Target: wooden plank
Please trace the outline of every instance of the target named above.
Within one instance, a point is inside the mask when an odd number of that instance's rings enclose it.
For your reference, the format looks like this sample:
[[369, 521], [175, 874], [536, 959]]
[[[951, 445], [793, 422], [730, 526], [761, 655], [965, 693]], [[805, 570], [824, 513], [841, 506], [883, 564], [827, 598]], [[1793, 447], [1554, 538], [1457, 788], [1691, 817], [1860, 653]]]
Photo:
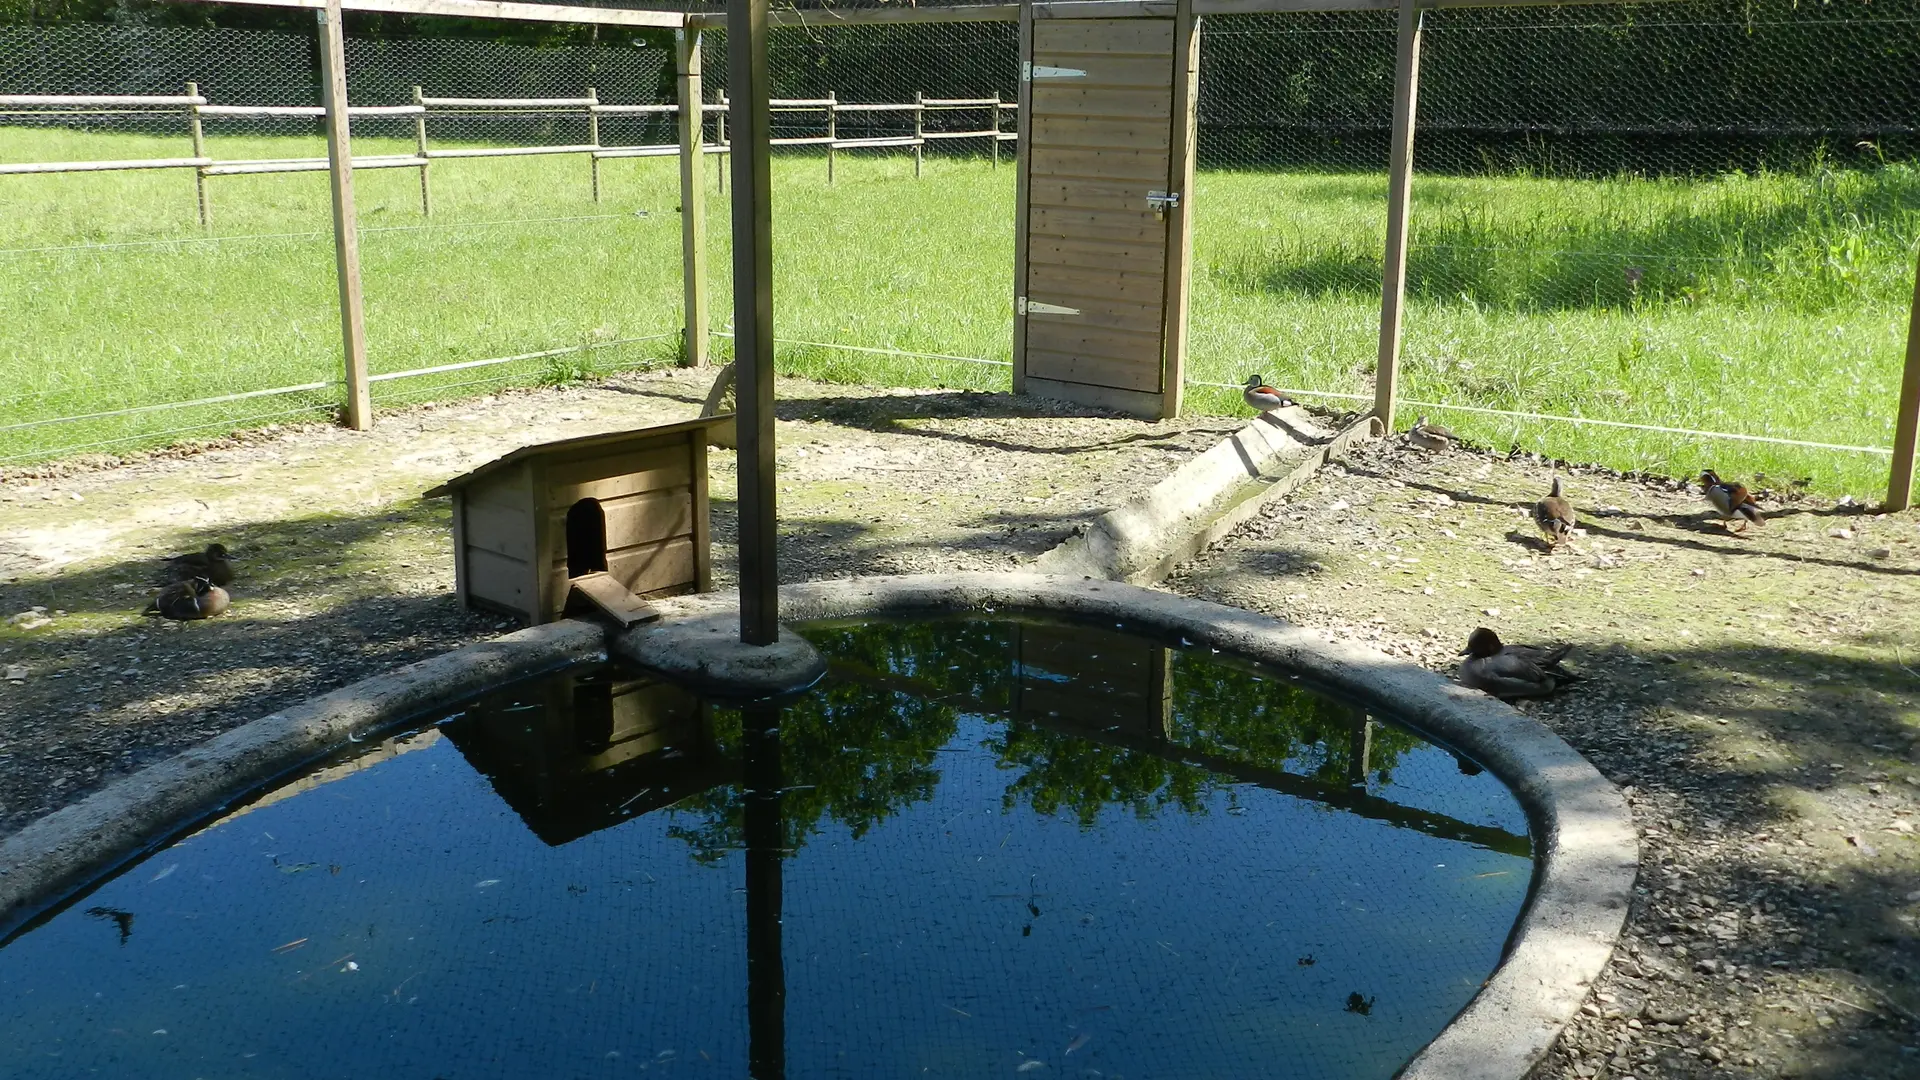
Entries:
[[705, 204], [701, 164], [704, 151], [702, 44], [699, 31], [684, 29], [676, 32], [677, 91], [679, 106], [679, 140], [683, 275], [683, 348], [680, 365], [688, 367], [707, 367], [709, 346]]
[[1138, 182], [1105, 183], [1090, 181], [1074, 181], [1057, 178], [1044, 178], [1036, 182], [1033, 194], [1033, 205], [1058, 212], [1098, 212], [1123, 217], [1136, 215], [1148, 222], [1154, 221], [1152, 213], [1147, 207], [1146, 193], [1153, 188]]
[[537, 456], [525, 462], [520, 471], [525, 476], [529, 494], [527, 505], [532, 508], [533, 526], [533, 557], [526, 565], [527, 590], [529, 618], [537, 624], [557, 617], [566, 595], [565, 587], [554, 588], [543, 572], [551, 563], [556, 546], [564, 553], [566, 530], [553, 528], [551, 517], [540, 510], [553, 504], [547, 488], [548, 476], [544, 461]]
[[471, 599], [490, 601], [525, 618], [534, 610], [531, 588], [531, 564], [507, 558], [487, 550], [469, 547], [465, 553], [469, 571], [468, 594]]
[[343, 342], [343, 369], [346, 392], [345, 420], [352, 429], [364, 431], [372, 427], [372, 417], [355, 203], [343, 36], [341, 0], [327, 0], [325, 8], [317, 12], [323, 72], [322, 77], [323, 105], [327, 111], [327, 137], [331, 201], [336, 252], [337, 279]]
[[601, 502], [606, 524], [606, 546], [609, 553], [629, 547], [681, 535], [691, 536], [693, 531], [693, 493], [690, 487], [650, 492]]
[[1037, 179], [1051, 177], [1074, 179], [1093, 177], [1111, 181], [1126, 180], [1143, 183], [1152, 188], [1164, 183], [1167, 174], [1168, 160], [1164, 152], [1156, 154], [1133, 150], [1105, 150], [1101, 151], [1061, 150], [1033, 147], [1031, 153], [1033, 158], [1032, 175]]
[[[195, 158], [207, 158], [200, 107], [188, 107], [188, 113], [192, 153]], [[199, 223], [203, 229], [210, 227], [210, 212], [205, 181], [206, 175], [204, 169], [199, 169], [195, 176]], [[197, 82], [186, 82], [187, 98], [199, 98]]]
[[523, 562], [530, 562], [534, 559], [533, 538], [535, 532], [531, 516], [521, 507], [511, 507], [489, 502], [477, 502], [467, 498], [465, 502], [465, 544]]
[[[412, 15], [430, 15], [462, 18], [672, 28], [684, 25], [688, 17], [678, 13], [648, 10], [585, 7], [539, 3], [499, 2], [495, 0], [343, 0], [345, 10]], [[325, 9], [328, 0], [240, 0], [245, 6], [305, 9]], [[205, 3], [228, 3], [234, 0], [196, 0]]]
[[1165, 118], [1095, 117], [1043, 114], [1034, 118], [1035, 138], [1039, 145], [1049, 148], [1070, 147], [1092, 149], [1116, 148], [1131, 149], [1154, 148], [1165, 145], [1168, 124]]
[[1192, 257], [1192, 205], [1195, 192], [1195, 159], [1200, 33], [1191, 0], [1179, 0], [1176, 30], [1169, 182], [1166, 189], [1179, 195], [1179, 203], [1165, 213], [1167, 256], [1163, 318], [1164, 366], [1162, 384], [1164, 419], [1178, 417], [1183, 401]]
[[1090, 282], [1075, 267], [1075, 280], [1063, 281], [1037, 273], [1030, 279], [1029, 300], [1080, 309], [1080, 316], [1045, 317], [1044, 321], [1051, 326], [1062, 320], [1077, 319], [1078, 324], [1153, 336], [1157, 340], [1163, 325], [1161, 306], [1164, 295], [1164, 283], [1144, 275], [1136, 276], [1134, 292], [1144, 298], [1129, 298], [1101, 288], [1099, 282]]
[[1037, 338], [1030, 346], [1030, 373], [1033, 377], [1051, 379], [1064, 383], [1074, 383], [1129, 391], [1159, 396], [1159, 373], [1158, 360], [1123, 360], [1071, 352], [1061, 352], [1048, 348]]
[[1031, 231], [1037, 235], [1105, 239], [1117, 241], [1164, 244], [1166, 227], [1164, 222], [1154, 220], [1153, 215], [1108, 211], [1087, 211], [1063, 209], [1036, 205], [1031, 210]]
[[1037, 263], [1032, 279], [1036, 284], [1031, 294], [1032, 298], [1079, 307], [1098, 321], [1107, 322], [1105, 316], [1093, 316], [1096, 311], [1127, 309], [1136, 318], [1160, 320], [1159, 309], [1165, 295], [1164, 275], [1159, 267], [1144, 271], [1132, 271], [1102, 267], [1055, 266]]
[[570, 591], [564, 610], [569, 615], [584, 613], [584, 609], [591, 609], [610, 618], [624, 628], [660, 618], [661, 613], [635, 595], [609, 573], [593, 572], [572, 578], [569, 582]]
[[[697, 581], [692, 539], [684, 536], [609, 554], [607, 573], [631, 592], [642, 597], [692, 592]], [[550, 570], [546, 576], [548, 596], [547, 622], [563, 613], [565, 599], [570, 592], [570, 582], [563, 564]]]
[[[1027, 317], [1020, 311], [1018, 300], [1025, 296], [1031, 256], [1032, 241], [1028, 227], [1031, 195], [1033, 99], [1031, 81], [1023, 79], [1019, 85], [1015, 113], [1017, 139], [1015, 143], [1016, 195], [1015, 220], [1016, 227], [1013, 287], [1016, 303], [1013, 324], [1011, 387], [1015, 394], [1026, 393], [1026, 337]], [[1019, 52], [1023, 66], [1032, 61], [1034, 37], [1033, 0], [1025, 0], [1019, 6]]]
[[455, 584], [457, 601], [464, 607], [470, 602], [466, 520], [467, 502], [464, 491], [454, 491], [452, 495], [452, 520], [453, 548], [455, 555]]
[[690, 436], [690, 447], [692, 471], [693, 521], [692, 541], [695, 564], [695, 591], [706, 592], [712, 590], [708, 445], [705, 437]]
[[[545, 461], [549, 504], [563, 510], [582, 497], [590, 496], [605, 499], [665, 488], [685, 487], [690, 483], [689, 464], [684, 439], [677, 436], [668, 444], [627, 450], [610, 454], [602, 453], [576, 458], [550, 458]], [[603, 490], [583, 490], [598, 481], [604, 483]]]
[[1124, 53], [1170, 56], [1174, 38], [1174, 21], [1170, 18], [1139, 18], [1135, 19], [1077, 19], [1064, 21], [1038, 20], [1034, 28], [1032, 54], [1037, 62], [1045, 62], [1040, 58], [1059, 52]]
[[1035, 84], [1038, 88], [1117, 89], [1143, 89], [1163, 92], [1172, 74], [1171, 57], [1165, 55], [1051, 51], [1036, 57], [1035, 64], [1084, 71], [1082, 76], [1036, 78]]
[[1920, 267], [1916, 267], [1914, 302], [1911, 308], [1903, 378], [1897, 409], [1894, 441], [1888, 493], [1883, 506], [1884, 512], [1897, 512], [1909, 508], [1915, 471], [1916, 442], [1920, 442]]
[[1376, 368], [1374, 413], [1389, 434], [1393, 431], [1403, 319], [1411, 174], [1423, 15], [1416, 7], [1416, 0], [1400, 0], [1390, 172], [1379, 343]]
[[1031, 244], [1030, 262], [1039, 264], [1097, 268], [1106, 267], [1130, 271], [1161, 271], [1164, 267], [1164, 243], [1095, 241], [1082, 238], [1034, 237]]
[[1044, 115], [1166, 120], [1171, 116], [1171, 105], [1165, 88], [1131, 88], [1085, 87], [1039, 82], [1034, 86], [1035, 110]]
[[1036, 396], [1084, 404], [1146, 419], [1157, 419], [1162, 412], [1161, 395], [1115, 388], [1062, 382], [1037, 376], [1029, 376], [1027, 393]]

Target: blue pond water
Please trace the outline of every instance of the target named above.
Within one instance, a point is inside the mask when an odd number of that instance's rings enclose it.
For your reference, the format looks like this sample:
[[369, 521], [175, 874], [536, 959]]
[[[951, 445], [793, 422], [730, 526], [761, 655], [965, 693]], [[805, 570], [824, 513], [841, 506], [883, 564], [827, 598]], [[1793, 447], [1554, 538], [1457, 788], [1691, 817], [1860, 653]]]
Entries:
[[1106, 630], [1001, 621], [817, 627], [808, 632], [835, 663], [829, 681], [775, 713], [719, 710], [661, 683], [602, 668], [526, 684], [321, 769], [157, 853], [0, 948], [0, 1073], [10, 1077], [790, 1077], [1387, 1078], [1443, 1027], [1493, 969], [1528, 892], [1531, 867], [1524, 815], [1506, 788], [1466, 760], [1276, 673]]

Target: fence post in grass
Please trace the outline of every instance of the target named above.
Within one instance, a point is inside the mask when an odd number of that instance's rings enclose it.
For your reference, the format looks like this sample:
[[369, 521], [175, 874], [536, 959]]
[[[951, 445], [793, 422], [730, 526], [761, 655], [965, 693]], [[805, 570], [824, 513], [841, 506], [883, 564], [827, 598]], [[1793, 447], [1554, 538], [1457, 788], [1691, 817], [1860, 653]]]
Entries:
[[326, 119], [329, 167], [343, 343], [347, 424], [355, 430], [368, 430], [372, 421], [353, 186], [351, 143], [340, 0], [326, 0], [326, 6], [317, 12], [323, 69], [322, 93]]
[[827, 149], [827, 180], [830, 185], [834, 182], [837, 134], [837, 99], [835, 91], [827, 91], [827, 134], [828, 138]]
[[718, 191], [724, 195], [726, 189], [726, 178], [729, 166], [730, 154], [726, 127], [728, 114], [728, 97], [725, 91], [721, 91], [718, 96], [718, 104], [723, 108], [716, 116], [716, 144], [722, 148], [722, 152], [716, 155]]
[[704, 132], [701, 37], [698, 29], [682, 28], [675, 31], [677, 84], [679, 113], [680, 167], [682, 226], [684, 322], [682, 364], [689, 367], [703, 367], [707, 364], [709, 335], [706, 285], [707, 275], [703, 178]]
[[916, 90], [915, 98], [914, 119], [914, 153], [915, 175], [918, 179], [922, 174], [924, 139], [924, 93]]
[[1000, 162], [1000, 154], [999, 150], [1002, 121], [1002, 105], [999, 91], [995, 91], [993, 95], [991, 134], [990, 140], [992, 168], [997, 169]]
[[414, 105], [422, 111], [415, 113], [414, 122], [416, 141], [416, 153], [420, 160], [419, 168], [421, 195], [422, 216], [430, 217], [432, 210], [430, 188], [427, 132], [423, 88], [417, 85], [412, 88]]
[[1909, 508], [1915, 472], [1916, 443], [1920, 440], [1920, 266], [1916, 266], [1914, 302], [1911, 309], [1904, 370], [1898, 408], [1888, 493], [1883, 506], [1884, 512], [1898, 512]]
[[589, 132], [589, 143], [595, 148], [595, 152], [589, 152], [592, 200], [598, 204], [601, 200], [600, 169], [600, 159], [597, 152], [600, 146], [597, 90], [589, 85], [586, 89], [586, 97], [589, 103], [586, 108]]
[[1380, 331], [1374, 413], [1388, 434], [1393, 430], [1404, 308], [1410, 187], [1423, 13], [1415, 0], [1400, 0], [1392, 135]]
[[[207, 159], [200, 109], [198, 104], [187, 105], [190, 127], [190, 133], [193, 156], [197, 159]], [[207, 194], [205, 165], [196, 165], [195, 172], [199, 224], [204, 229], [210, 226], [210, 214]], [[186, 93], [189, 98], [199, 97], [197, 82], [186, 82]]]

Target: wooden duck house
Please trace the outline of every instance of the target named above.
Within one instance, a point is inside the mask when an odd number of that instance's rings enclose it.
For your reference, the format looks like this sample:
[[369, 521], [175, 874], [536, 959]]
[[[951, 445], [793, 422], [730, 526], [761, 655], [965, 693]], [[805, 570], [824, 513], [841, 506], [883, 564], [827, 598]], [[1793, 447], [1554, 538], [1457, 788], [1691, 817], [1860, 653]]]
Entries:
[[707, 430], [732, 418], [718, 416], [654, 427], [575, 438], [523, 447], [431, 490], [426, 496], [452, 496], [457, 595], [469, 606], [517, 616], [532, 624], [554, 621], [585, 601], [629, 623], [649, 617], [639, 598], [706, 591], [710, 586]]

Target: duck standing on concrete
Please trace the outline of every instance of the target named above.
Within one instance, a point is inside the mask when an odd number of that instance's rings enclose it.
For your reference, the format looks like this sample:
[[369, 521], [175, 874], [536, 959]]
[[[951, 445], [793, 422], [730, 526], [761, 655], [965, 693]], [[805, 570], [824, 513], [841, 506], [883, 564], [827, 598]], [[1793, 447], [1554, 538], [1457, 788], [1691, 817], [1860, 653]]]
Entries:
[[1564, 669], [1560, 662], [1570, 650], [1571, 645], [1560, 644], [1545, 648], [1504, 644], [1493, 629], [1482, 627], [1473, 630], [1463, 654], [1467, 657], [1460, 665], [1458, 677], [1462, 684], [1503, 700], [1549, 696], [1570, 683], [1581, 681], [1583, 677]]
[[1548, 495], [1535, 503], [1532, 512], [1533, 521], [1550, 547], [1555, 548], [1568, 537], [1577, 524], [1573, 508], [1569, 500], [1564, 497], [1561, 479], [1555, 474]]
[[1709, 469], [1702, 472], [1700, 479], [1703, 486], [1706, 499], [1723, 522], [1730, 522], [1736, 518], [1741, 519], [1740, 531], [1744, 531], [1748, 523], [1764, 525], [1765, 520], [1754, 498], [1744, 484], [1721, 480], [1714, 471]]
[[1253, 375], [1248, 377], [1243, 390], [1243, 399], [1247, 405], [1261, 414], [1267, 414], [1294, 403], [1279, 391], [1266, 383], [1263, 375]]
[[230, 601], [228, 593], [205, 577], [195, 577], [190, 579], [176, 582], [161, 590], [141, 613], [147, 616], [157, 616], [180, 621], [202, 620], [218, 616], [228, 609]]
[[1408, 431], [1408, 439], [1411, 444], [1420, 449], [1430, 451], [1443, 451], [1452, 447], [1457, 441], [1457, 436], [1449, 429], [1441, 425], [1430, 423], [1427, 416], [1423, 414], [1418, 417], [1415, 426]]
[[197, 577], [205, 577], [213, 586], [224, 586], [233, 581], [232, 557], [221, 543], [208, 544], [204, 551], [172, 556], [166, 560], [170, 581], [185, 581]]

